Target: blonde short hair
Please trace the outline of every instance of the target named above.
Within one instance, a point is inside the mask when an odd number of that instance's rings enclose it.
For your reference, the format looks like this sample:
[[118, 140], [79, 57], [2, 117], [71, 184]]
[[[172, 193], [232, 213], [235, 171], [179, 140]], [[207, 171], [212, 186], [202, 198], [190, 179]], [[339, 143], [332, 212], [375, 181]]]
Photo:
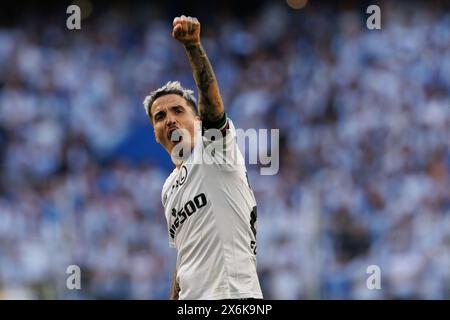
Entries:
[[176, 94], [184, 98], [187, 102], [192, 108], [195, 114], [198, 115], [197, 104], [196, 99], [192, 90], [186, 89], [182, 87], [179, 81], [169, 81], [163, 86], [157, 89], [146, 96], [143, 102], [144, 107], [148, 116], [152, 121], [151, 112], [151, 107], [155, 100], [160, 97], [169, 94]]

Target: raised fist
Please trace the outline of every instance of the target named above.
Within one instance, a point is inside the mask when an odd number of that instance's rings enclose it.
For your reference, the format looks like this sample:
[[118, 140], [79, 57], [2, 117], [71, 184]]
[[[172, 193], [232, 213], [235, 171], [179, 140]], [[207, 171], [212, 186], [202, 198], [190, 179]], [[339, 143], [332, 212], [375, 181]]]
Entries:
[[185, 45], [194, 45], [200, 43], [200, 23], [196, 18], [182, 15], [181, 17], [176, 17], [173, 22], [173, 26], [172, 37], [181, 42]]

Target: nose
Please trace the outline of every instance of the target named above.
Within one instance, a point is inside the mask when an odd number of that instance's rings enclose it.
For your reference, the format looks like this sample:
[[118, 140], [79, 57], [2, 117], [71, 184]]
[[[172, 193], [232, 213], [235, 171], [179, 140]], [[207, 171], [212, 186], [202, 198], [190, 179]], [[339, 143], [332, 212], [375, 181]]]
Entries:
[[175, 124], [176, 123], [175, 119], [172, 115], [168, 114], [166, 117], [166, 126], [169, 127]]

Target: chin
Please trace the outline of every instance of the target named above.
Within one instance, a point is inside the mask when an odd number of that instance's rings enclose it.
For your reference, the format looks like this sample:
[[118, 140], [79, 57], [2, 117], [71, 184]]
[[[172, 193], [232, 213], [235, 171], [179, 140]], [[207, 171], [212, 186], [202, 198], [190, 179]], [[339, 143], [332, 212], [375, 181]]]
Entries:
[[190, 155], [192, 151], [192, 147], [191, 145], [187, 143], [183, 143], [183, 141], [175, 143], [171, 150], [170, 155], [172, 159], [172, 161], [176, 164], [185, 161]]

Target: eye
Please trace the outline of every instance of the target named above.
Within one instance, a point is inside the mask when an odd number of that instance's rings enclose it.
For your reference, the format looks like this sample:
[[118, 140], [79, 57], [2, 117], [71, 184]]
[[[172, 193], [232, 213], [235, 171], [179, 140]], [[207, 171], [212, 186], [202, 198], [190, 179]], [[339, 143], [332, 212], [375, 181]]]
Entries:
[[154, 121], [158, 121], [162, 119], [163, 119], [164, 114], [163, 113], [160, 113], [156, 114], [154, 118], [156, 120]]
[[175, 113], [178, 114], [182, 113], [182, 110], [178, 108], [176, 110], [175, 108]]

